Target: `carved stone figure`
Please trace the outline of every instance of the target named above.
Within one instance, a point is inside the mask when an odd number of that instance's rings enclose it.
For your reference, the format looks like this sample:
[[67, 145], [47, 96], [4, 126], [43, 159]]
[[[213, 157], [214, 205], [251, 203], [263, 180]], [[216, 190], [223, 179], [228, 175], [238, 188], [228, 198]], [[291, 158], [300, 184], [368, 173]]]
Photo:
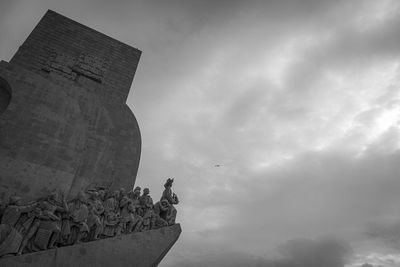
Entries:
[[175, 224], [176, 214], [177, 216], [177, 211], [174, 206], [175, 205], [179, 203], [178, 196], [174, 193], [173, 193], [171, 188], [173, 183], [174, 179], [168, 178], [165, 184], [164, 185], [165, 189], [164, 190], [160, 201], [167, 200], [169, 204], [169, 209], [166, 215], [163, 219], [167, 220], [168, 225], [172, 225]]
[[136, 221], [136, 223], [134, 229], [135, 232], [138, 232], [142, 230], [143, 221], [143, 217], [141, 215], [141, 207], [139, 199], [140, 197], [141, 192], [141, 188], [140, 187], [136, 187], [134, 190], [129, 193], [128, 197], [131, 199], [132, 203], [133, 214]]
[[98, 191], [98, 199], [102, 202], [104, 202], [106, 199], [105, 200], [106, 196], [106, 191], [102, 189]]
[[22, 254], [24, 250], [33, 237], [36, 233], [40, 225], [41, 221], [41, 219], [45, 219], [47, 218], [43, 216], [43, 214], [42, 210], [38, 207], [36, 207], [33, 211], [29, 213], [29, 220], [26, 221], [24, 225], [25, 229], [27, 229], [26, 233], [23, 238], [22, 242], [18, 251], [18, 254]]
[[40, 223], [33, 242], [33, 250], [43, 250], [56, 247], [56, 243], [58, 239], [61, 232], [61, 219], [60, 215], [68, 210], [64, 195], [62, 198], [62, 203], [59, 202], [59, 196], [57, 192], [53, 191], [48, 197], [43, 200], [39, 202], [39, 206], [42, 211], [40, 218]]
[[117, 234], [118, 236], [121, 232], [121, 225], [120, 218], [118, 197], [119, 197], [119, 190], [115, 191], [111, 195], [109, 192], [108, 196], [103, 204], [104, 206], [104, 222], [103, 235], [110, 237], [111, 237]]
[[143, 193], [143, 195], [139, 198], [139, 202], [141, 206], [142, 211], [143, 223], [143, 230], [151, 230], [152, 220], [154, 220], [153, 204], [153, 200], [149, 194], [150, 192], [148, 188], [144, 188]]
[[126, 191], [124, 188], [120, 188], [120, 190], [118, 190], [119, 193], [117, 198], [118, 202], [122, 202], [120, 201], [127, 196]]
[[136, 211], [140, 217], [142, 214], [142, 212], [140, 202], [141, 191], [141, 187], [137, 186], [134, 190], [130, 192], [130, 197], [133, 201], [136, 207]]
[[0, 224], [0, 257], [10, 254], [16, 254], [22, 241], [22, 235], [11, 226], [6, 224]]
[[89, 210], [86, 204], [86, 197], [85, 192], [81, 191], [77, 193], [77, 197], [71, 201], [68, 205], [68, 209], [69, 225], [65, 225], [66, 227], [63, 233], [64, 236], [68, 236], [68, 244], [73, 244], [82, 242], [84, 238], [86, 238], [89, 232], [89, 228], [87, 224], [87, 220], [89, 215]]
[[121, 197], [120, 204], [120, 210], [121, 218], [122, 230], [126, 233], [131, 233], [136, 225], [138, 221], [134, 216], [135, 208], [133, 205], [133, 201], [127, 195], [125, 191], [126, 190], [120, 190]]
[[36, 202], [32, 204], [26, 205], [22, 205], [21, 202], [21, 198], [15, 195], [10, 197], [9, 203], [6, 207], [3, 214], [1, 222], [1, 224], [6, 224], [10, 226], [15, 227], [18, 221], [23, 213], [27, 213], [31, 211], [37, 206]]
[[100, 194], [97, 192], [92, 192], [88, 201], [89, 213], [89, 214], [87, 222], [91, 235], [90, 241], [91, 240], [95, 240], [99, 239], [100, 234], [104, 231], [103, 230], [102, 216], [104, 212], [104, 207], [102, 202], [100, 199]]
[[168, 225], [167, 221], [164, 219], [163, 218], [167, 217], [167, 215], [169, 210], [169, 206], [170, 206], [167, 200], [164, 199], [164, 200], [157, 202], [154, 206], [155, 224], [152, 228], [157, 228], [155, 229]]

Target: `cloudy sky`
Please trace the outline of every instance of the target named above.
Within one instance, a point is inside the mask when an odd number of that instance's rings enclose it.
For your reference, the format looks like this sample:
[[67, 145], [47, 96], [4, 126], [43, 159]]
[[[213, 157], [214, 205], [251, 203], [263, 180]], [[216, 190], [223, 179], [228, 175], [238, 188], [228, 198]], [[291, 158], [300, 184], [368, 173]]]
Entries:
[[246, 1], [172, 0], [165, 1], [99, 0], [73, 0], [65, 1], [43, 0], [2, 0], [0, 4], [0, 58], [8, 61], [48, 8], [142, 50], [142, 55], [128, 102], [139, 122], [143, 138], [142, 157], [136, 185], [150, 187], [153, 198], [158, 200], [166, 177], [175, 177], [174, 190], [182, 201], [178, 206], [178, 220], [184, 229], [181, 237], [160, 266], [165, 267], [219, 266], [334, 267], [342, 266], [357, 267], [400, 266], [400, 116], [400, 1], [310, 1]]

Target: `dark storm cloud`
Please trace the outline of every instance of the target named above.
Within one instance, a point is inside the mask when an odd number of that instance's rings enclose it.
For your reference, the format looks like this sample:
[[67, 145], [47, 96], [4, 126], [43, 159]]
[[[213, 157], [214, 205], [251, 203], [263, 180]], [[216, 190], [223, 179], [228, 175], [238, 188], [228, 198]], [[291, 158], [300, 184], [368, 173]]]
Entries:
[[319, 240], [301, 239], [291, 240], [280, 246], [278, 250], [277, 259], [267, 259], [263, 257], [259, 257], [248, 254], [237, 252], [200, 253], [191, 258], [176, 262], [174, 266], [179, 267], [221, 266], [240, 267], [244, 266], [249, 267], [322, 267], [343, 267], [352, 253], [350, 246], [344, 242], [334, 239], [327, 238]]
[[398, 220], [394, 220], [392, 219], [391, 221], [375, 223], [370, 223], [367, 232], [366, 230], [366, 234], [369, 238], [381, 240], [386, 244], [391, 247], [399, 251], [400, 247], [400, 221]]
[[346, 258], [351, 254], [351, 249], [347, 244], [337, 240], [331, 239], [325, 239], [314, 241], [315, 240], [300, 239], [289, 241], [279, 249], [284, 258], [278, 261], [275, 266], [278, 267], [318, 267], [322, 266], [327, 267], [342, 267], [347, 262]]
[[262, 258], [242, 253], [227, 253], [215, 252], [213, 253], [201, 254], [183, 261], [175, 263], [169, 266], [184, 267], [206, 267], [210, 266], [229, 267], [240, 267], [244, 266], [249, 267], [276, 267], [272, 261], [268, 261]]

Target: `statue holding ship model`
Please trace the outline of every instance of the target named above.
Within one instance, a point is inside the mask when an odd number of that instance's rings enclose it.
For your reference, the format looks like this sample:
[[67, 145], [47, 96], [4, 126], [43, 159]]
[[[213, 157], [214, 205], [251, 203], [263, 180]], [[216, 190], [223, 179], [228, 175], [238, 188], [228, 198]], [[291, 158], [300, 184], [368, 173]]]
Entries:
[[172, 192], [172, 186], [174, 179], [168, 178], [164, 186], [166, 190], [164, 190], [160, 201], [162, 202], [164, 201], [168, 202], [168, 208], [163, 217], [163, 219], [167, 221], [168, 225], [172, 225], [175, 224], [176, 214], [177, 216], [177, 211], [174, 206], [178, 204], [179, 202], [178, 198], [176, 194]]

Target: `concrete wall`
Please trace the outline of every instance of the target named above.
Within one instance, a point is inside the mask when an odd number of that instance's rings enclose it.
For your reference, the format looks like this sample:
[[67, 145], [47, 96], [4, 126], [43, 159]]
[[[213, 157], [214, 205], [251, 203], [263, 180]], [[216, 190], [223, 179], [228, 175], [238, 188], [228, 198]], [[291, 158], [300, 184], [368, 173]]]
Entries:
[[[134, 184], [140, 159], [141, 139], [137, 121], [125, 102], [140, 56], [140, 51], [49, 10], [9, 63], [2, 61], [0, 65], [0, 78], [9, 84], [12, 92], [10, 101], [4, 112], [0, 114], [0, 200], [6, 200], [10, 194], [16, 193], [24, 198], [33, 199], [43, 196], [56, 188], [60, 188], [72, 197], [79, 191], [92, 184], [108, 186], [112, 189], [123, 187], [130, 189]], [[5, 99], [6, 94], [2, 94], [0, 98]], [[0, 100], [5, 103], [9, 100]]]
[[25, 267], [29, 266], [34, 267], [41, 267], [70, 266], [76, 267], [80, 266], [84, 267], [89, 266], [95, 267], [108, 266], [122, 267], [126, 266], [143, 267], [148, 267], [157, 266], [158, 264], [177, 240], [181, 232], [181, 226], [178, 224], [172, 226], [128, 235], [80, 244], [72, 246], [66, 247], [14, 257], [0, 259], [0, 266], [9, 267]]

